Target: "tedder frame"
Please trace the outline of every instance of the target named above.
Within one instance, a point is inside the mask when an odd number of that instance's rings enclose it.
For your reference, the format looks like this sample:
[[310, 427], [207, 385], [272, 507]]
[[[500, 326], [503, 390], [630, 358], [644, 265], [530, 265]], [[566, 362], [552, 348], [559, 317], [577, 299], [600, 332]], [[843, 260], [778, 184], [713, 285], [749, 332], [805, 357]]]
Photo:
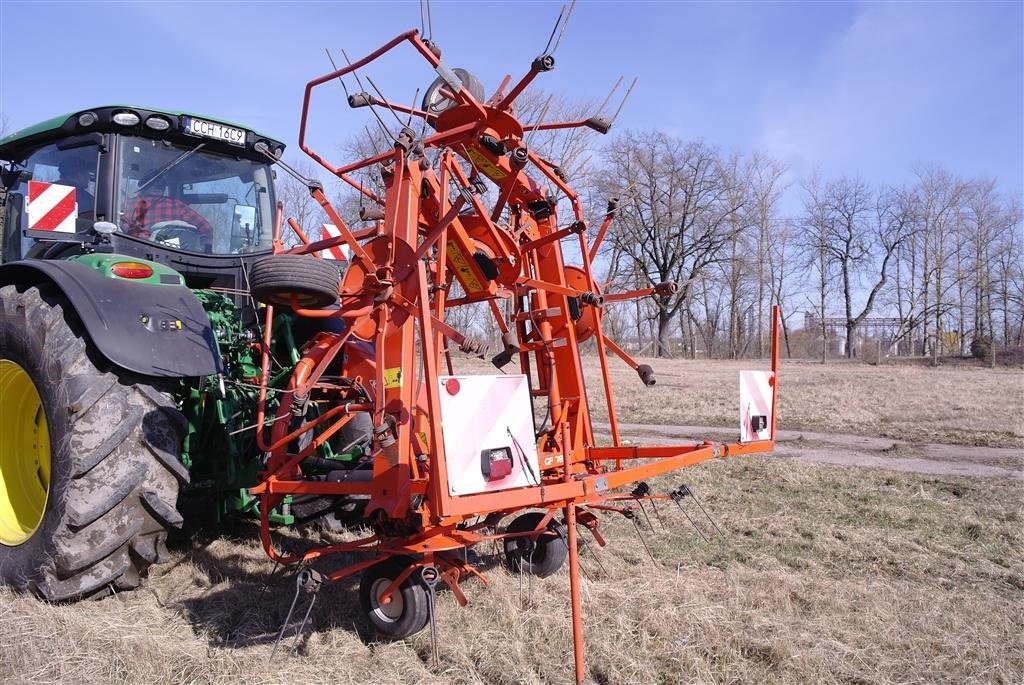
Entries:
[[[278, 219], [271, 261], [317, 258], [322, 250], [343, 245], [351, 254], [334, 301], [285, 284], [267, 296], [257, 425], [270, 424], [269, 436], [257, 438], [268, 459], [253, 492], [260, 499], [262, 544], [270, 557], [285, 564], [307, 563], [335, 553], [366, 553], [366, 558], [321, 577], [327, 583], [399, 559], [402, 568], [376, 587], [375, 605], [386, 607], [409, 579], [447, 583], [461, 604], [467, 603], [458, 581], [479, 573], [460, 551], [482, 541], [520, 539], [528, 546], [553, 537], [567, 547], [577, 681], [584, 675], [577, 530], [581, 523], [603, 544], [592, 509], [627, 513], [613, 505], [624, 501], [678, 497], [678, 493], [659, 495], [642, 486], [624, 494], [615, 490], [708, 460], [769, 451], [774, 448], [778, 358], [778, 311], [774, 312], [769, 400], [762, 402], [744, 439], [735, 442], [661, 446], [629, 446], [621, 440], [608, 359], [614, 354], [635, 370], [645, 385], [655, 384], [652, 368], [636, 362], [602, 331], [605, 302], [676, 293], [676, 284], [665, 283], [626, 293], [604, 294], [592, 264], [618, 210], [613, 199], [591, 240], [580, 199], [559, 167], [525, 144], [528, 131], [583, 127], [606, 133], [612, 122], [598, 114], [584, 121], [521, 123], [513, 110], [517, 98], [538, 74], [554, 68], [554, 57], [545, 51], [515, 86], [509, 78], [486, 100], [475, 78], [447, 67], [435, 43], [411, 29], [365, 57], [310, 81], [305, 88], [299, 142], [303, 151], [373, 205], [361, 213], [369, 228], [350, 228], [315, 181], [308, 187], [339, 235], [312, 243], [295, 221], [289, 221], [302, 243], [285, 249]], [[513, 437], [506, 454], [526, 485], [453, 494], [452, 485], [460, 476], [446, 448], [443, 402], [468, 380], [451, 368], [451, 347], [479, 353], [481, 343], [445, 321], [450, 308], [477, 304], [493, 318], [504, 343], [494, 362], [499, 367], [517, 358], [531, 398], [541, 398], [544, 420], [531, 428], [537, 444], [526, 447]], [[313, 150], [306, 141], [314, 90], [346, 77], [400, 46], [409, 45], [438, 75], [420, 105], [403, 105], [363, 92], [348, 96], [351, 107], [376, 107], [425, 122], [421, 133], [402, 125], [390, 150], [338, 167]], [[292, 554], [278, 551], [271, 534], [271, 511], [286, 496], [361, 496], [367, 500], [364, 517], [372, 535]], [[299, 361], [273, 417], [266, 417], [274, 307], [289, 307], [298, 316], [324, 320]], [[320, 479], [304, 478], [303, 463], [360, 413], [372, 418], [372, 446], [366, 455], [373, 468]], [[597, 444], [580, 346], [593, 339], [610, 426], [610, 446]], [[542, 509], [526, 530], [498, 527], [502, 518], [528, 508]], [[354, 174], [372, 168], [381, 174], [383, 192], [366, 189]], [[559, 222], [557, 208], [562, 198], [572, 207], [569, 222]], [[572, 244], [580, 265], [567, 265], [562, 243]], [[311, 403], [319, 408], [311, 419], [304, 408]]]

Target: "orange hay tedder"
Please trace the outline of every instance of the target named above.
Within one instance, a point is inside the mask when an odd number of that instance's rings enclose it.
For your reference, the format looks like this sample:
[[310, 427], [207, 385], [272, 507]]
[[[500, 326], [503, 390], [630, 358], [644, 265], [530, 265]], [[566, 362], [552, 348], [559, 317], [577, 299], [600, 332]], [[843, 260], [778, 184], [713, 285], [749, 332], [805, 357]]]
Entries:
[[[684, 486], [668, 494], [654, 494], [644, 481], [710, 459], [768, 451], [774, 446], [778, 314], [773, 328], [772, 370], [742, 374], [741, 438], [735, 443], [662, 446], [623, 445], [620, 437], [607, 359], [611, 353], [636, 370], [645, 386], [656, 384], [652, 368], [636, 362], [602, 331], [603, 305], [610, 301], [673, 294], [672, 282], [628, 293], [604, 294], [591, 265], [617, 211], [614, 199], [591, 241], [579, 199], [557, 166], [528, 147], [513, 105], [536, 76], [555, 67], [547, 48], [515, 86], [508, 77], [488, 99], [472, 74], [446, 66], [436, 45], [411, 29], [360, 60], [310, 81], [305, 88], [299, 146], [325, 169], [363, 194], [365, 228], [349, 227], [314, 181], [309, 188], [339, 235], [311, 243], [294, 220], [290, 222], [303, 243], [292, 249], [282, 247], [280, 216], [275, 234], [276, 253], [253, 266], [250, 289], [266, 306], [258, 424], [271, 423], [262, 480], [251, 492], [260, 498], [262, 543], [268, 555], [282, 564], [305, 564], [299, 584], [309, 590], [361, 571], [361, 602], [375, 630], [386, 637], [403, 638], [432, 624], [434, 587], [444, 582], [462, 605], [467, 601], [459, 584], [469, 576], [482, 577], [465, 550], [484, 541], [501, 541], [508, 564], [518, 572], [550, 576], [568, 557], [576, 679], [584, 679], [577, 531], [581, 524], [603, 545], [595, 510], [632, 515], [631, 500], [679, 499], [692, 493]], [[350, 94], [350, 106], [386, 109], [426, 124], [420, 134], [404, 123], [388, 151], [337, 167], [306, 145], [307, 121], [314, 89], [354, 73], [390, 51], [406, 47], [421, 56], [438, 75], [418, 107], [387, 102], [381, 92]], [[292, 554], [278, 551], [271, 537], [272, 511], [288, 497], [346, 498], [360, 502], [369, 537]], [[450, 349], [479, 355], [481, 344], [445, 321], [450, 310], [475, 304], [495, 320], [504, 344], [493, 360], [498, 369], [518, 360], [520, 374], [457, 375], [452, 371]], [[316, 320], [320, 330], [306, 346], [284, 392], [273, 392], [270, 348], [275, 306]], [[363, 422], [371, 439], [360, 467], [325, 471], [316, 449], [355, 422]], [[592, 421], [593, 394], [585, 382], [581, 343], [594, 340], [610, 422], [610, 445], [599, 446]], [[310, 562], [338, 553], [364, 554], [366, 558], [324, 575], [310, 570]], [[612, 121], [599, 115], [583, 121], [537, 122], [534, 131], [586, 126], [605, 134]], [[381, 175], [384, 193], [367, 191], [354, 174], [370, 167]], [[350, 252], [345, 273], [318, 254], [342, 245]], [[580, 266], [567, 265], [562, 248], [565, 241], [578, 247]], [[557, 197], [572, 207], [569, 219], [559, 218]], [[279, 397], [275, 410], [268, 395]]]

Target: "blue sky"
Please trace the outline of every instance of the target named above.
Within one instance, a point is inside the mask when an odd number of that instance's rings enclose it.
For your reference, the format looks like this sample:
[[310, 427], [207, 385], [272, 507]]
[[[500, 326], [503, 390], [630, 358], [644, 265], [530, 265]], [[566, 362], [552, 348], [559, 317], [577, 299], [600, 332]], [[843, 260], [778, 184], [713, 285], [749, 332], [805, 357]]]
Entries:
[[[826, 175], [846, 173], [877, 182], [908, 182], [915, 164], [934, 161], [966, 176], [997, 177], [1004, 192], [1024, 196], [1024, 3], [773, 3], [591, 2], [580, 0], [558, 54], [557, 70], [541, 77], [541, 86], [581, 98], [602, 99], [618, 75], [640, 76], [637, 88], [616, 128], [657, 128], [685, 138], [702, 138], [725, 149], [762, 150], [785, 161], [794, 179], [817, 167]], [[11, 130], [87, 106], [121, 102], [195, 111], [243, 122], [295, 146], [303, 86], [310, 79], [330, 70], [323, 48], [338, 56], [343, 46], [354, 59], [420, 21], [418, 3], [294, 2], [23, 2], [0, 0], [0, 112]], [[543, 46], [561, 4], [433, 1], [433, 32], [448, 64], [470, 68], [491, 91], [505, 73], [521, 74]], [[311, 143], [326, 152], [371, 121], [366, 110], [351, 110], [343, 105], [340, 88], [324, 88], [311, 131]], [[369, 72], [390, 98], [406, 101], [433, 77], [422, 61], [395, 59], [376, 65]]]

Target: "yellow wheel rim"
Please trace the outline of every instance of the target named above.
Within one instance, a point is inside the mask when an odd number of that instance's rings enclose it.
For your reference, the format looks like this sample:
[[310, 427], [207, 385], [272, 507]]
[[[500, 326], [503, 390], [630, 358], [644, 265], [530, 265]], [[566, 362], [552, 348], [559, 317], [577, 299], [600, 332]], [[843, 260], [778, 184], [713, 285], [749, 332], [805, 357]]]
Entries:
[[50, 438], [42, 400], [30, 376], [22, 367], [10, 360], [0, 359], [0, 545], [17, 546], [30, 539], [41, 523], [48, 498], [51, 470]]

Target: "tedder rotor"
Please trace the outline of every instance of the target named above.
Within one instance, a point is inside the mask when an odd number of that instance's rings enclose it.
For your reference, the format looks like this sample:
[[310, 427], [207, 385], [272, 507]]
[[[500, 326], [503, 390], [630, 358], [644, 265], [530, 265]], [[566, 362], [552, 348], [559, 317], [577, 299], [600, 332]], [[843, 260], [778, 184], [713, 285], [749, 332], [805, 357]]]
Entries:
[[[270, 558], [285, 564], [307, 563], [338, 553], [366, 556], [328, 574], [306, 574], [315, 586], [362, 572], [361, 603], [376, 631], [399, 639], [423, 629], [430, 618], [434, 585], [443, 581], [463, 605], [462, 580], [479, 574], [463, 551], [484, 541], [501, 541], [512, 568], [541, 576], [552, 574], [568, 556], [576, 678], [584, 676], [577, 531], [581, 524], [603, 545], [594, 512], [635, 500], [681, 497], [680, 492], [655, 495], [644, 481], [706, 460], [769, 451], [774, 448], [778, 313], [773, 331], [772, 370], [741, 375], [741, 428], [738, 442], [663, 446], [624, 445], [620, 437], [608, 365], [612, 354], [636, 370], [645, 386], [655, 385], [653, 369], [634, 360], [602, 330], [605, 302], [674, 293], [672, 282], [627, 293], [605, 294], [592, 265], [617, 210], [613, 199], [591, 241], [580, 200], [557, 166], [526, 145], [524, 125], [515, 114], [516, 99], [537, 75], [555, 67], [552, 54], [541, 54], [517, 84], [508, 77], [489, 98], [472, 74], [447, 67], [436, 44], [411, 29], [365, 57], [310, 81], [305, 88], [299, 142], [306, 154], [363, 195], [362, 229], [347, 225], [317, 182], [308, 186], [336, 231], [336, 237], [311, 242], [292, 220], [302, 244], [285, 250], [278, 221], [275, 254], [256, 263], [250, 275], [252, 294], [266, 305], [258, 424], [270, 423], [269, 437], [258, 438], [267, 460], [253, 493], [260, 499], [262, 544]], [[314, 90], [344, 77], [404, 45], [419, 55], [438, 75], [422, 102], [404, 106], [361, 91], [348, 96], [351, 107], [378, 107], [425, 121], [422, 134], [403, 126], [389, 150], [338, 167], [310, 148], [305, 139]], [[293, 553], [280, 552], [271, 536], [272, 511], [287, 497], [359, 501], [368, 537]], [[479, 354], [481, 343], [448, 323], [452, 310], [473, 305], [493, 318], [503, 344], [492, 362], [499, 368], [518, 361], [519, 374], [459, 375], [452, 372], [450, 349]], [[274, 307], [314, 320], [319, 330], [306, 345], [283, 392], [270, 386]], [[318, 447], [362, 431], [367, 446], [355, 468], [336, 468], [317, 455]], [[586, 385], [581, 344], [593, 340], [602, 386], [596, 394]], [[591, 416], [595, 395], [603, 395], [610, 421], [610, 444], [599, 444]], [[598, 115], [582, 121], [537, 122], [535, 131], [583, 127], [607, 133], [611, 121]], [[345, 273], [318, 255], [342, 245], [350, 252]], [[383, 192], [367, 190], [353, 175], [371, 168], [381, 175]], [[579, 265], [568, 265], [562, 243], [577, 245]], [[558, 197], [567, 201], [572, 216], [560, 218]], [[275, 410], [267, 400], [268, 390], [280, 394]]]

